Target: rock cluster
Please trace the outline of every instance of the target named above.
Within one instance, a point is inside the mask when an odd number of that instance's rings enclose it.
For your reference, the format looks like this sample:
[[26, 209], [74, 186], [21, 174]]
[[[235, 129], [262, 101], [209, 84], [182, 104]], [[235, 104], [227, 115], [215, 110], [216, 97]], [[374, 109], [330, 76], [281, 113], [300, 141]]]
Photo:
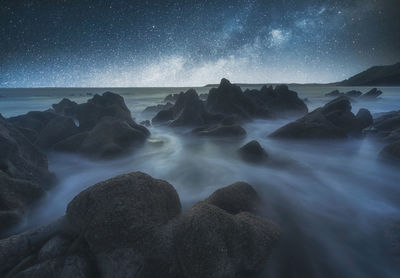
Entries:
[[[32, 143], [42, 148], [68, 152], [76, 152], [87, 156], [103, 158], [116, 156], [124, 153], [127, 149], [145, 141], [149, 134], [148, 130], [143, 126], [136, 124], [132, 118], [129, 110], [126, 106], [124, 100], [121, 96], [110, 92], [107, 92], [102, 95], [95, 95], [85, 103], [78, 104], [67, 99], [63, 99], [60, 103], [53, 105], [54, 110], [50, 110], [42, 112], [30, 112], [24, 115], [9, 118], [8, 121], [18, 127]], [[74, 123], [79, 122], [79, 127]]]
[[362, 130], [373, 123], [372, 117], [368, 110], [362, 108], [355, 116], [351, 111], [351, 105], [349, 99], [346, 97], [342, 96], [331, 101], [322, 107], [315, 110], [309, 113], [303, 117], [282, 127], [270, 134], [270, 137], [294, 139], [332, 139], [345, 138], [354, 135], [360, 135]]
[[261, 202], [257, 193], [248, 183], [240, 182], [218, 190], [205, 200], [199, 202], [187, 211], [182, 213], [179, 197], [172, 185], [162, 180], [155, 179], [143, 173], [137, 172], [119, 176], [94, 185], [77, 195], [68, 205], [66, 215], [57, 221], [44, 227], [8, 238], [0, 241], [0, 275], [8, 277], [93, 277], [238, 277], [254, 277], [262, 271], [273, 246], [279, 237], [279, 230], [274, 224], [257, 215]]
[[378, 88], [374, 88], [369, 91], [363, 94], [361, 91], [355, 90], [351, 90], [347, 92], [340, 92], [340, 91], [336, 89], [329, 93], [325, 94], [325, 96], [330, 97], [346, 96], [349, 97], [354, 98], [358, 98], [362, 100], [373, 100], [378, 98], [382, 93], [383, 92], [377, 89]]
[[34, 145], [29, 140], [20, 129], [8, 122], [0, 115], [0, 216], [0, 233], [19, 222], [23, 218], [26, 208], [35, 201], [42, 197], [45, 191], [54, 183], [55, 179], [54, 175], [48, 171], [48, 164], [46, 156]]

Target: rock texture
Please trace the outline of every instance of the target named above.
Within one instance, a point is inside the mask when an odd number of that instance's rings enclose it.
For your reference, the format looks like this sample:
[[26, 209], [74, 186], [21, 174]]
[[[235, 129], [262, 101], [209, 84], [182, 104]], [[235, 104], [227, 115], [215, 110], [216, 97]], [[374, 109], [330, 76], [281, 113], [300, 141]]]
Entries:
[[264, 149], [259, 143], [258, 141], [254, 140], [253, 140], [241, 147], [238, 151], [238, 152], [242, 159], [249, 162], [258, 163], [265, 161], [268, 157], [267, 153]]
[[269, 136], [274, 137], [296, 139], [330, 139], [345, 138], [354, 135], [360, 135], [362, 130], [372, 123], [370, 113], [366, 110], [362, 110], [356, 117], [351, 111], [351, 105], [349, 99], [346, 97], [342, 96], [333, 100], [324, 106], [309, 113], [305, 116], [278, 129]]
[[68, 205], [66, 216], [44, 227], [5, 239], [0, 240], [0, 276], [5, 277], [135, 277], [141, 278], [154, 277], [172, 278], [183, 277], [257, 277], [264, 267], [274, 244], [279, 239], [279, 231], [276, 225], [258, 215], [261, 201], [256, 191], [247, 183], [239, 182], [216, 191], [207, 199], [196, 204], [186, 212], [182, 213], [179, 198], [174, 188], [166, 181], [155, 179], [143, 173], [137, 172], [119, 176], [94, 185], [77, 195]]
[[48, 164], [46, 156], [35, 146], [26, 137], [20, 130], [20, 129], [9, 123], [0, 115], [0, 151], [1, 155], [0, 160], [0, 233], [6, 229], [19, 222], [23, 217], [27, 206], [42, 197], [45, 191], [51, 187], [55, 180], [54, 175], [48, 171]]

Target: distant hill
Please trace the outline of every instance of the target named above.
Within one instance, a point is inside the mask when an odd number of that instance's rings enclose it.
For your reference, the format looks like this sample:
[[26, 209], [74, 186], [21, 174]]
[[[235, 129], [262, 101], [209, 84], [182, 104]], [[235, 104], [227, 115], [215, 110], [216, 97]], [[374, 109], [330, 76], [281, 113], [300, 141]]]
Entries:
[[400, 86], [400, 62], [392, 65], [382, 66], [375, 66], [370, 68], [343, 81], [336, 83], [336, 85], [347, 86], [379, 86], [377, 85], [384, 86]]

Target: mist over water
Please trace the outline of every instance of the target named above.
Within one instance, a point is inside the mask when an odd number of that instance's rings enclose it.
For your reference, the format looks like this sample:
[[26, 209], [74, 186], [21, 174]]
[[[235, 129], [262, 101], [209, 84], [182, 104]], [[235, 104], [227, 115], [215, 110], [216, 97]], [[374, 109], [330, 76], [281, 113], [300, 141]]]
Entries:
[[[55, 153], [48, 153], [50, 170], [57, 174], [59, 182], [40, 203], [35, 206], [19, 230], [45, 223], [64, 214], [66, 206], [75, 195], [95, 183], [117, 175], [133, 171], [143, 171], [156, 178], [165, 179], [177, 189], [184, 209], [207, 196], [217, 189], [237, 181], [246, 181], [255, 187], [265, 201], [265, 214], [281, 227], [282, 239], [271, 255], [265, 272], [273, 277], [398, 277], [400, 262], [399, 257], [395, 257], [385, 234], [389, 226], [400, 219], [400, 171], [378, 161], [377, 156], [384, 143], [368, 138], [317, 142], [274, 140], [267, 138], [268, 134], [293, 119], [278, 120], [255, 120], [242, 126], [247, 130], [247, 137], [239, 140], [196, 137], [190, 134], [190, 129], [173, 128], [154, 126], [149, 128], [152, 134], [144, 146], [120, 159], [109, 161], [92, 161], [75, 155]], [[159, 103], [167, 94], [179, 92], [179, 88], [95, 89], [35, 89], [27, 91], [0, 90], [0, 112], [6, 117], [18, 115], [33, 110], [46, 110], [66, 96], [78, 102], [84, 102], [90, 97], [86, 93], [100, 93], [110, 90], [123, 95], [137, 122], [146, 118], [140, 112], [147, 106]], [[382, 99], [371, 102], [353, 102], [353, 113], [363, 106], [375, 114], [400, 109], [400, 87], [382, 88]], [[256, 138], [269, 154], [270, 162], [264, 165], [247, 164], [238, 158], [237, 151], [239, 147]], [[292, 85], [291, 89], [297, 91], [302, 98], [308, 98], [307, 104], [310, 111], [330, 100], [323, 95], [335, 88], [327, 86], [308, 86]], [[209, 88], [196, 88], [198, 93], [207, 93]], [[359, 89], [364, 92], [369, 88], [337, 88], [341, 90]]]

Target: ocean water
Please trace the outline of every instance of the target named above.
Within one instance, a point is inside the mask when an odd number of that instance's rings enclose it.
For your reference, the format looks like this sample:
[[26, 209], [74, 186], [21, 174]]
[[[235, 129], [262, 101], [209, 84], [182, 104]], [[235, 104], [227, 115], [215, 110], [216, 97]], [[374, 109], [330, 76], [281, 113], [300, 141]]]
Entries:
[[[142, 148], [123, 158], [110, 161], [92, 161], [75, 155], [47, 152], [51, 171], [56, 172], [59, 182], [31, 211], [24, 223], [15, 230], [20, 230], [45, 223], [64, 214], [67, 203], [79, 192], [97, 182], [129, 171], [143, 171], [157, 178], [165, 179], [176, 187], [185, 210], [197, 201], [205, 198], [217, 189], [237, 181], [245, 181], [253, 185], [265, 201], [265, 214], [282, 227], [282, 239], [273, 251], [264, 273], [272, 277], [397, 277], [400, 269], [400, 257], [395, 253], [393, 236], [390, 232], [393, 225], [400, 222], [400, 170], [381, 163], [376, 158], [384, 143], [368, 138], [318, 142], [275, 140], [269, 139], [267, 135], [292, 119], [277, 120], [255, 120], [244, 125], [247, 132], [246, 138], [239, 140], [195, 137], [185, 128], [150, 127], [151, 137]], [[120, 88], [60, 89], [0, 89], [0, 113], [7, 118], [34, 110], [45, 110], [65, 97], [84, 103], [92, 94], [112, 91], [121, 94], [138, 122], [148, 118], [141, 113], [146, 106], [160, 103], [167, 94], [179, 92], [187, 88]], [[400, 87], [382, 87], [383, 95], [378, 101], [358, 101], [353, 103], [353, 113], [363, 107], [369, 109], [374, 115], [400, 109]], [[243, 163], [238, 157], [236, 149], [253, 139], [257, 139], [270, 155], [270, 163], [262, 166]], [[323, 95], [338, 87], [317, 85], [291, 85], [291, 89], [297, 91], [300, 97], [308, 99], [307, 104], [311, 111], [330, 100]], [[371, 89], [367, 87], [353, 88], [339, 88], [342, 92], [357, 88], [364, 92]], [[198, 93], [208, 93], [209, 87], [196, 88]], [[400, 232], [396, 241], [400, 249]]]

